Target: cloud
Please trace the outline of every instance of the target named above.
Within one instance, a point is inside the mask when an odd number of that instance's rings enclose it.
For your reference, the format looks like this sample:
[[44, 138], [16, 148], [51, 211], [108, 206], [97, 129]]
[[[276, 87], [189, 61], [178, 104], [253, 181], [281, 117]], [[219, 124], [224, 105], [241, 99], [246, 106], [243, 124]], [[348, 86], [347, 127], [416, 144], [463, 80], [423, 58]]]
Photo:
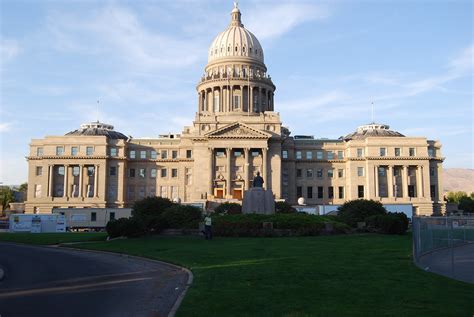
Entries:
[[11, 128], [13, 124], [12, 122], [2, 122], [4, 123], [0, 123], [0, 133], [2, 133], [10, 131]]
[[0, 64], [4, 65], [4, 64], [11, 61], [20, 54], [21, 50], [19, 43], [15, 40], [3, 38], [1, 38], [0, 41]]

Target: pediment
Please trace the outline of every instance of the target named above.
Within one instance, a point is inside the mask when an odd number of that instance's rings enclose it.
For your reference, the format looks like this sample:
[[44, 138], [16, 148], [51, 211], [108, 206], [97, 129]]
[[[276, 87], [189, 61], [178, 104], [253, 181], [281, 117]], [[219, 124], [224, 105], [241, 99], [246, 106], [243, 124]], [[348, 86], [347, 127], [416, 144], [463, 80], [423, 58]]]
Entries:
[[205, 135], [209, 138], [222, 138], [237, 139], [235, 138], [242, 139], [267, 139], [271, 137], [271, 134], [257, 129], [252, 128], [244, 124], [240, 123], [234, 123], [229, 125], [208, 133]]

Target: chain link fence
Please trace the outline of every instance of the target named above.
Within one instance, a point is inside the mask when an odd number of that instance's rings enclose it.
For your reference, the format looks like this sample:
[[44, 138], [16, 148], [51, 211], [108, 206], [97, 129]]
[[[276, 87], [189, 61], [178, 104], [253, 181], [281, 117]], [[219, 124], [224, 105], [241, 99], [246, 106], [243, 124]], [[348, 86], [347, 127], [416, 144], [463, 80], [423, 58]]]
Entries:
[[415, 264], [424, 270], [472, 283], [474, 283], [474, 217], [453, 216], [451, 217], [414, 217], [412, 221], [413, 237], [413, 255]]

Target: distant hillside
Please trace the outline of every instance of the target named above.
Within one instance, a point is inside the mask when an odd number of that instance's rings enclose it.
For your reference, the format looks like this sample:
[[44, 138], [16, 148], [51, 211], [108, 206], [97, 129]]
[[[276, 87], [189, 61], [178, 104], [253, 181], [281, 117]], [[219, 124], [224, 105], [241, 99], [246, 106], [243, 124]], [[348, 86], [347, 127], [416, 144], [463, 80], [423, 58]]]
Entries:
[[451, 169], [443, 169], [443, 182], [444, 192], [453, 191], [464, 191], [468, 193], [474, 192], [474, 169], [449, 168]]

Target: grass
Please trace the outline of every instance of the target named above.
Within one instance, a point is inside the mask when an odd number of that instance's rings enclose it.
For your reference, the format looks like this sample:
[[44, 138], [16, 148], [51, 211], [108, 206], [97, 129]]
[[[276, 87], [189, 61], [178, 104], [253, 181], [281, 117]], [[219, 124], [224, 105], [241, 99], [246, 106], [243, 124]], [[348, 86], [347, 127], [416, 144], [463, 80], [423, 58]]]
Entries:
[[36, 234], [28, 233], [0, 233], [0, 241], [9, 242], [14, 242], [31, 244], [42, 245], [50, 245], [63, 243], [78, 242], [103, 241], [106, 239], [107, 235], [106, 233], [40, 233]]

